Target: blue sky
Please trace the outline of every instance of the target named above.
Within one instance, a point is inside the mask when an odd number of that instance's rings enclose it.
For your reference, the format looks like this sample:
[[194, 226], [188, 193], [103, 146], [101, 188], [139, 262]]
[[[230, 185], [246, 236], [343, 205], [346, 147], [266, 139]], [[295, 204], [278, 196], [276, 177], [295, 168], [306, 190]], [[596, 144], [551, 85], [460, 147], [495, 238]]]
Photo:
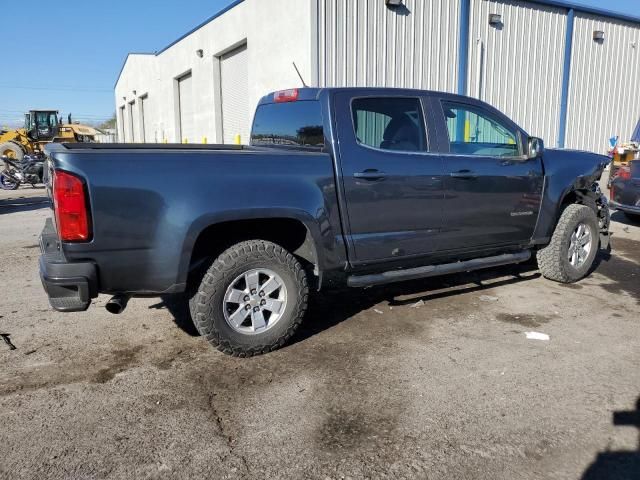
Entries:
[[[38, 11], [36, 15], [25, 8], [12, 9], [9, 21], [3, 22], [1, 43], [3, 54], [2, 69], [0, 75], [0, 126], [22, 122], [22, 113], [30, 108], [58, 108], [65, 117], [70, 111], [77, 120], [101, 122], [114, 112], [113, 87], [122, 64], [128, 52], [153, 52], [162, 48], [233, 1], [226, 0], [112, 0], [105, 2], [89, 2], [68, 0], [64, 2], [36, 2]], [[638, 0], [572, 0], [577, 3], [639, 16]]]

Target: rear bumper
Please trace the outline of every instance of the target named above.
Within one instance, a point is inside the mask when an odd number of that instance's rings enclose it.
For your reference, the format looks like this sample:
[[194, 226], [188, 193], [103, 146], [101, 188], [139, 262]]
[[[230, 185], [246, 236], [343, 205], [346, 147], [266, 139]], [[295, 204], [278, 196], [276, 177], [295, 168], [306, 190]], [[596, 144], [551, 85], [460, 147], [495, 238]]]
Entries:
[[56, 311], [67, 312], [84, 311], [89, 307], [92, 298], [97, 297], [97, 275], [96, 266], [90, 262], [70, 263], [66, 261], [61, 246], [54, 229], [51, 219], [47, 219], [40, 237], [40, 243], [41, 255], [39, 261], [40, 276], [44, 289], [48, 296], [50, 304]]
[[613, 201], [609, 202], [610, 207], [625, 212], [640, 215], [640, 206], [636, 206], [621, 204], [617, 202]]

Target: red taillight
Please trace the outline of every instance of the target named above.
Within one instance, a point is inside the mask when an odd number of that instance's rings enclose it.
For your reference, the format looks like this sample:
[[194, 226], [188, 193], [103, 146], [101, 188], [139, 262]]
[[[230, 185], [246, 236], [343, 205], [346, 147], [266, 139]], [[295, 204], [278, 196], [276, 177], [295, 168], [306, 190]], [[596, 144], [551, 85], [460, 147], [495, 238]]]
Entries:
[[87, 207], [84, 184], [82, 180], [74, 175], [63, 171], [55, 170], [53, 178], [53, 196], [55, 217], [59, 236], [61, 240], [69, 242], [86, 241], [90, 239], [89, 217]]
[[277, 103], [292, 102], [297, 100], [299, 95], [299, 89], [290, 89], [288, 90], [279, 91], [274, 93], [274, 102]]
[[624, 180], [628, 180], [631, 179], [631, 171], [629, 167], [620, 167], [616, 173], [616, 177]]

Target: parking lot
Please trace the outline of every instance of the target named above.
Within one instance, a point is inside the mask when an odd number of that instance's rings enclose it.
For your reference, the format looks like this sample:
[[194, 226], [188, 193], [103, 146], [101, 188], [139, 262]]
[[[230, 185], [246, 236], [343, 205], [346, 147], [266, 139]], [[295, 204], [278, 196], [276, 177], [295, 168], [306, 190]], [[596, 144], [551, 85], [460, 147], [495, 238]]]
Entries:
[[[302, 332], [285, 349], [248, 360], [222, 355], [197, 336], [186, 312], [172, 299], [133, 299], [124, 313], [115, 317], [102, 308], [109, 298], [101, 295], [87, 313], [64, 314], [51, 311], [37, 275], [38, 235], [50, 211], [43, 190], [24, 187], [14, 192], [0, 191], [0, 275], [3, 294], [0, 309], [0, 421], [0, 478], [331, 478], [540, 479], [640, 478], [638, 402], [640, 393], [640, 225], [614, 212], [612, 253], [601, 252], [594, 274], [575, 285], [562, 285], [542, 279], [533, 264], [507, 267], [364, 290], [335, 291], [315, 298]], [[527, 339], [525, 331], [549, 334], [549, 341]]]

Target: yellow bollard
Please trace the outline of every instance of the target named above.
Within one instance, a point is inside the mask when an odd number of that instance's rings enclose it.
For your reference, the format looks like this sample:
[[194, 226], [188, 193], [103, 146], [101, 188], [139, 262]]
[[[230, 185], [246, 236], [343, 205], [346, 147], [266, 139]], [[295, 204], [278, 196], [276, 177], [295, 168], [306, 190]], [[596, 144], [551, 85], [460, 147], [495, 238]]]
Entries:
[[168, 142], [167, 138], [164, 138], [163, 141], [164, 144], [167, 144]]
[[182, 143], [184, 144], [188, 144], [189, 143], [188, 138], [184, 138]]
[[234, 141], [236, 145], [241, 145], [241, 135], [239, 134], [238, 133], [235, 137]]
[[207, 144], [208, 143], [207, 138], [205, 135], [202, 140], [202, 141], [203, 144]]

